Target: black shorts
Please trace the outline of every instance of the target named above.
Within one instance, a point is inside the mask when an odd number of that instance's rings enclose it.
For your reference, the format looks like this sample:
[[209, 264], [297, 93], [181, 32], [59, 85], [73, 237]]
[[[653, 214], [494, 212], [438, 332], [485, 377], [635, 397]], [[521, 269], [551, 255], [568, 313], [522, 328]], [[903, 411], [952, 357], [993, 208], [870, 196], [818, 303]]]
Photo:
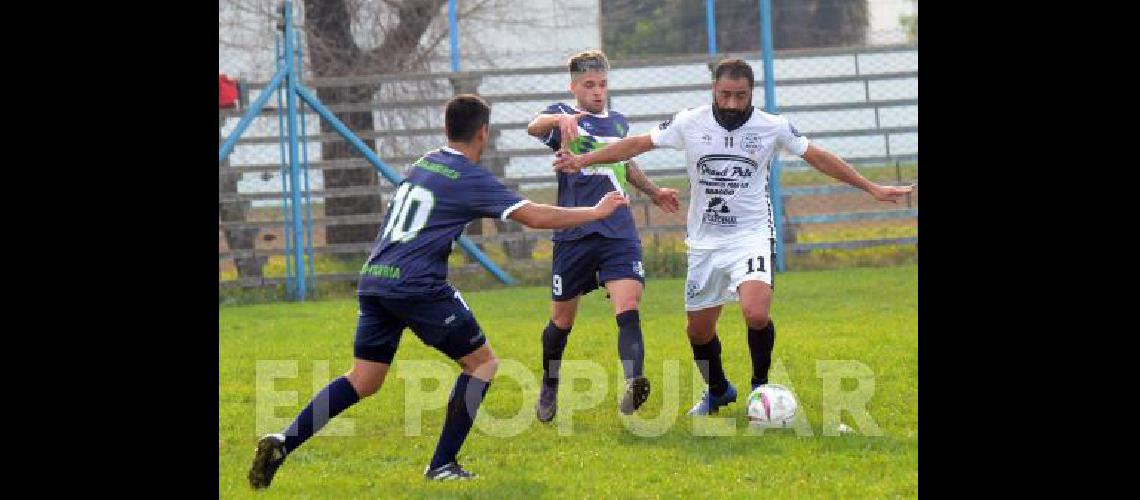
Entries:
[[641, 244], [639, 240], [605, 238], [598, 235], [592, 235], [581, 239], [566, 241], [555, 241], [552, 261], [552, 300], [557, 301], [565, 301], [590, 292], [608, 281], [622, 279], [634, 279], [645, 283]]
[[425, 344], [433, 347], [454, 360], [470, 354], [486, 343], [486, 337], [457, 290], [452, 296], [438, 299], [395, 299], [366, 295], [358, 295], [359, 315], [354, 344], [354, 356], [359, 359], [390, 364], [397, 350], [404, 328], [410, 328]]

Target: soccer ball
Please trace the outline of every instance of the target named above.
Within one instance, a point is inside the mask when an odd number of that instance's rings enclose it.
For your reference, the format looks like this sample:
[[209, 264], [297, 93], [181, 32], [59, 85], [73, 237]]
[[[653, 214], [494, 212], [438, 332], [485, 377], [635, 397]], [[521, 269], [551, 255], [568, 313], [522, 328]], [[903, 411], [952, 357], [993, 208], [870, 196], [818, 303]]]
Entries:
[[798, 406], [795, 396], [790, 390], [780, 384], [764, 384], [752, 391], [748, 398], [747, 416], [751, 424], [760, 427], [771, 427], [782, 428], [789, 427], [793, 424]]

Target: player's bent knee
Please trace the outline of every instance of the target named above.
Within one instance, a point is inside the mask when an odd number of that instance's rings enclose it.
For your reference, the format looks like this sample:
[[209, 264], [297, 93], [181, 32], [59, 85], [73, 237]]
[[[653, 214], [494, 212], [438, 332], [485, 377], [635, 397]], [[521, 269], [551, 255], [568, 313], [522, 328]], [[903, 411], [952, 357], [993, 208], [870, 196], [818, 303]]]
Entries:
[[362, 399], [370, 396], [378, 392], [380, 386], [379, 382], [375, 384], [371, 384], [360, 387], [354, 385], [354, 388], [358, 394], [358, 398]]
[[702, 345], [712, 340], [715, 335], [715, 330], [707, 330], [696, 328], [690, 326], [687, 330], [687, 334], [691, 343], [699, 345]]
[[358, 397], [362, 399], [375, 394], [380, 388], [383, 382], [383, 373], [369, 373], [356, 370], [354, 370], [345, 375], [357, 393]]
[[496, 356], [492, 355], [482, 366], [479, 371], [486, 375], [487, 379], [493, 378], [497, 374], [497, 370], [501, 361]]
[[551, 320], [556, 327], [562, 330], [568, 330], [572, 329], [576, 314], [576, 310], [572, 311], [560, 311], [556, 309], [552, 314]]
[[468, 375], [485, 380], [490, 380], [494, 378], [497, 373], [499, 365], [499, 358], [493, 356], [476, 362], [474, 361], [463, 364], [463, 371]]
[[691, 333], [688, 336], [691, 344], [702, 345], [706, 344], [711, 341], [715, 337], [715, 333]]
[[458, 360], [464, 373], [486, 380], [489, 380], [496, 375], [499, 364], [499, 359], [489, 348], [483, 347], [464, 357]]
[[561, 317], [554, 316], [551, 320], [558, 329], [565, 330], [571, 330], [573, 325], [573, 318]]
[[758, 330], [766, 328], [770, 321], [769, 312], [760, 310], [750, 311], [745, 310], [744, 313], [744, 318], [748, 328]]
[[616, 314], [620, 314], [629, 311], [638, 309], [638, 300], [635, 298], [631, 298], [615, 302], [615, 306]]

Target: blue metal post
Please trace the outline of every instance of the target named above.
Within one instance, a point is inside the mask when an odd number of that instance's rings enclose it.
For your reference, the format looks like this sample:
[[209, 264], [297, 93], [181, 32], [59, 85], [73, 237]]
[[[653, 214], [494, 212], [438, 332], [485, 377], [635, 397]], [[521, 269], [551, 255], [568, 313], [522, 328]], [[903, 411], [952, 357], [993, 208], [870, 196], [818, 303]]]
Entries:
[[457, 0], [448, 0], [448, 7], [449, 31], [450, 46], [451, 66], [451, 72], [459, 72], [459, 66], [458, 32], [457, 19]]
[[[398, 184], [403, 181], [403, 176], [391, 169], [346, 126], [313, 95], [302, 86], [297, 86], [296, 91], [298, 96], [312, 108], [334, 128], [345, 140], [351, 144], [391, 183]], [[517, 282], [492, 261], [465, 236], [461, 236], [458, 241], [462, 248], [502, 282], [509, 285]]]
[[[279, 172], [281, 183], [281, 210], [283, 226], [283, 240], [284, 248], [286, 287], [286, 297], [293, 297], [293, 285], [291, 279], [293, 275], [293, 265], [291, 258], [292, 233], [289, 212], [289, 189], [287, 181], [288, 175], [286, 138], [285, 105], [285, 95], [286, 89], [279, 88], [277, 113], [278, 117], [279, 161], [280, 167]], [[276, 63], [281, 66], [284, 58], [279, 37], [275, 37], [275, 50], [277, 57]]]
[[254, 103], [246, 112], [230, 135], [223, 143], [219, 151], [219, 164], [225, 161], [225, 159], [232, 151], [241, 135], [249, 125], [253, 119], [263, 108], [274, 91], [278, 89], [284, 78], [286, 73], [286, 68], [280, 68], [270, 82], [262, 91]]
[[[761, 28], [761, 37], [765, 93], [765, 110], [769, 113], [777, 113], [778, 109], [776, 102], [774, 68], [774, 54], [771, 21], [771, 0], [760, 0]], [[773, 155], [769, 182], [771, 199], [773, 206], [773, 226], [776, 231], [776, 258], [775, 269], [780, 272], [786, 271], [783, 231], [783, 216], [784, 210], [780, 184], [780, 176], [781, 168], [778, 150]]]
[[[307, 256], [308, 284], [311, 288], [314, 283], [313, 277], [315, 264], [313, 253], [312, 203], [309, 176], [309, 167], [307, 147], [306, 116], [303, 100], [300, 107], [301, 131], [302, 161], [304, 176], [304, 186], [306, 213], [304, 221], [304, 226], [306, 230], [306, 246], [305, 251]], [[302, 80], [304, 75], [303, 66], [303, 57], [302, 38], [299, 33], [296, 40], [298, 61], [297, 73]]]
[[305, 274], [305, 265], [302, 254], [303, 246], [303, 233], [301, 228], [299, 171], [297, 163], [298, 158], [297, 129], [297, 75], [295, 71], [294, 50], [294, 33], [292, 23], [292, 2], [287, 0], [284, 4], [284, 29], [287, 76], [286, 82], [288, 90], [287, 96], [288, 128], [290, 147], [290, 188], [292, 208], [293, 236], [293, 246], [296, 274], [296, 287], [298, 300], [304, 301], [306, 293], [304, 280]]
[[707, 27], [708, 49], [708, 54], [711, 58], [717, 54], [716, 39], [716, 30], [715, 15], [714, 0], [706, 0], [706, 13]]

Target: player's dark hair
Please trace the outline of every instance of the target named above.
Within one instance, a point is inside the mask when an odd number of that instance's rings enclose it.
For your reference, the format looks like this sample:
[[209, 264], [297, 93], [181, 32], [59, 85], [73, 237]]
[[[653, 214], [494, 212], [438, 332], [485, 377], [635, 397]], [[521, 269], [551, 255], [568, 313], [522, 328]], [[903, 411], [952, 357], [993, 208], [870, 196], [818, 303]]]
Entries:
[[750, 86], [754, 86], [754, 75], [751, 66], [743, 60], [738, 58], [731, 58], [722, 60], [716, 64], [713, 72], [714, 80], [718, 80], [723, 76], [732, 79], [747, 78]]
[[488, 103], [479, 96], [472, 94], [462, 94], [454, 97], [446, 104], [445, 115], [445, 127], [447, 138], [452, 141], [466, 142], [472, 140], [480, 129], [489, 123], [490, 107]]
[[576, 74], [591, 70], [605, 72], [609, 71], [609, 62], [603, 51], [592, 49], [577, 53], [568, 60], [567, 65], [569, 71], [572, 77]]

